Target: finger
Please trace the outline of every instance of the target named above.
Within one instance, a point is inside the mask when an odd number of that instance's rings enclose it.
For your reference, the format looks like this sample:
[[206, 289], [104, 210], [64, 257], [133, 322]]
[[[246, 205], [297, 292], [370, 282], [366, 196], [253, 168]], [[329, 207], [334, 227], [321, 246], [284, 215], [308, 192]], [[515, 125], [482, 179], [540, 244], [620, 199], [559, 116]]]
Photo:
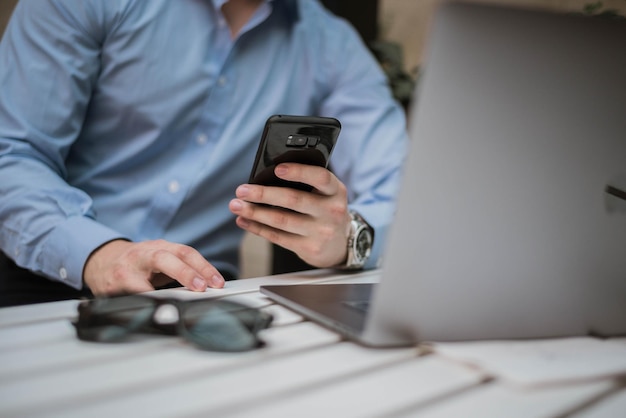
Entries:
[[318, 267], [327, 267], [336, 265], [344, 259], [346, 250], [345, 243], [337, 250], [329, 250], [328, 242], [323, 239], [312, 239], [310, 237], [293, 234], [283, 231], [277, 230], [266, 225], [251, 221], [244, 218], [238, 217], [236, 220], [237, 225], [246, 230], [252, 233], [262, 237], [273, 243], [292, 251], [309, 264]]
[[298, 242], [302, 240], [302, 236], [277, 229], [264, 224], [240, 217], [236, 217], [236, 224], [241, 228], [265, 239], [273, 243], [288, 249], [293, 250], [298, 247]]
[[[245, 184], [240, 186], [236, 190], [236, 197], [243, 201], [265, 205], [265, 207], [256, 205], [254, 207], [269, 209], [282, 208], [295, 212], [311, 215], [318, 209], [319, 205], [316, 201], [320, 196], [312, 193], [284, 187], [276, 187]], [[231, 201], [229, 207], [234, 214], [241, 214], [240, 210], [250, 210], [249, 205], [243, 206], [239, 206], [235, 201]]]
[[[308, 229], [312, 218], [308, 215], [297, 212], [295, 209], [287, 210], [273, 206], [263, 206], [237, 199], [233, 199], [229, 205], [230, 210], [241, 218], [245, 218], [247, 221], [265, 225], [269, 227], [273, 230], [278, 230], [299, 235], [304, 235]], [[244, 223], [242, 223], [238, 226], [243, 227]], [[253, 228], [257, 229], [257, 225]]]
[[196, 250], [189, 246], [180, 244], [168, 243], [170, 246], [169, 250], [196, 271], [209, 287], [216, 288], [222, 288], [224, 285], [224, 279], [220, 272], [210, 263]]
[[336, 194], [340, 183], [334, 174], [324, 167], [293, 163], [281, 163], [275, 169], [276, 176], [284, 180], [303, 183], [310, 185], [319, 193], [325, 195], [332, 195]]
[[172, 252], [164, 248], [158, 248], [148, 253], [147, 257], [143, 260], [144, 262], [140, 269], [154, 273], [162, 273], [177, 281], [189, 289], [196, 291], [205, 291], [208, 285], [207, 280], [203, 279], [199, 273], [192, 267]]

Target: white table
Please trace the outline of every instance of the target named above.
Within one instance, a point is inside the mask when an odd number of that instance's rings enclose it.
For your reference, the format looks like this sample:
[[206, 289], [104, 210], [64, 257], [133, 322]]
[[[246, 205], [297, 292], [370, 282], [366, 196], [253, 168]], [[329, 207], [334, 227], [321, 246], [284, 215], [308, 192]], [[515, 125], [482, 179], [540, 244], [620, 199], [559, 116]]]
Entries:
[[442, 417], [626, 417], [626, 388], [624, 379], [612, 378], [530, 388], [517, 386], [477, 368], [470, 367], [435, 353], [426, 354], [419, 348], [391, 349], [369, 349], [343, 340], [337, 335], [266, 299], [257, 291], [261, 284], [338, 281], [376, 282], [378, 271], [349, 275], [334, 275], [327, 270], [243, 280], [229, 283], [225, 290], [210, 290], [201, 295], [179, 289], [159, 292], [180, 297], [212, 297], [224, 295], [271, 311], [276, 316], [272, 328], [262, 332], [266, 347], [252, 352], [228, 354], [200, 351], [177, 337], [154, 337], [118, 344], [79, 342], [69, 321], [76, 316], [77, 300], [0, 309], [0, 417], [30, 417], [47, 416], [70, 417], [186, 417], [190, 416], [221, 417], [239, 416], [262, 417], [393, 417], [399, 416]]

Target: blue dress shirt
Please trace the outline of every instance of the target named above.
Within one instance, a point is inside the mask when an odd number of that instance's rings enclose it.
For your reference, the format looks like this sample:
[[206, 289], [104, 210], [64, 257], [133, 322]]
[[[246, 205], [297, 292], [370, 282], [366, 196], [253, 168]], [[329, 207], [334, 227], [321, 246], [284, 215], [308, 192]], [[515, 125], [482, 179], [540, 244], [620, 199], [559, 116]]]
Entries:
[[331, 169], [348, 186], [350, 206], [364, 216], [376, 230], [376, 244], [370, 267], [376, 263], [393, 210], [400, 168], [407, 140], [404, 113], [392, 99], [384, 76], [352, 27], [311, 0], [265, 2], [234, 40], [219, 8], [224, 1], [175, 0], [20, 0], [0, 44], [0, 249], [21, 266], [80, 289], [83, 268], [89, 254], [105, 242], [121, 237], [135, 241], [161, 238], [193, 246], [219, 269], [237, 273], [239, 244], [242, 234], [227, 206], [237, 186], [247, 181], [264, 122], [272, 114], [318, 115], [338, 118], [344, 127], [331, 160]]

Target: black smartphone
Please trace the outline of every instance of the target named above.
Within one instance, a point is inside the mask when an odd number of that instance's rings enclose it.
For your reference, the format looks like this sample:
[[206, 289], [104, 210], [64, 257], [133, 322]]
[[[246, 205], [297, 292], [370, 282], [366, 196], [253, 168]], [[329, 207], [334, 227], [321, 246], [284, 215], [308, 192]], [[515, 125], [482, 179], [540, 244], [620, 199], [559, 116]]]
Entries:
[[249, 183], [273, 186], [289, 187], [301, 190], [310, 191], [312, 187], [304, 183], [284, 181], [275, 176], [274, 169], [278, 164], [286, 162], [293, 162], [324, 167], [328, 166], [329, 159], [338, 137], [341, 129], [340, 123], [336, 118], [307, 116], [273, 115], [266, 122], [250, 176]]

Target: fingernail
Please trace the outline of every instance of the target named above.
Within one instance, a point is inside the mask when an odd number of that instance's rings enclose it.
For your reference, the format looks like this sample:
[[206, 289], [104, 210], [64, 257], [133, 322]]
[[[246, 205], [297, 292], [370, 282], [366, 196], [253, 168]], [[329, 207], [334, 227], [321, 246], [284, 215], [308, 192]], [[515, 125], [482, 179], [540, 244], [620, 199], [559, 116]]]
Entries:
[[286, 167], [282, 165], [278, 165], [275, 170], [275, 174], [279, 176], [287, 174], [288, 170], [287, 167]]
[[223, 287], [224, 283], [224, 281], [223, 277], [217, 275], [213, 275], [215, 276], [212, 276], [210, 282], [211, 280], [212, 287], [220, 288]]
[[192, 284], [193, 289], [200, 291], [205, 291], [207, 286], [204, 280], [201, 279], [197, 277], [193, 279]]
[[231, 209], [239, 211], [240, 210], [243, 208], [242, 202], [238, 200], [234, 199], [231, 202]]
[[250, 192], [250, 188], [246, 185], [242, 185], [237, 188], [237, 193], [236, 193], [238, 197], [244, 197], [248, 196]]

